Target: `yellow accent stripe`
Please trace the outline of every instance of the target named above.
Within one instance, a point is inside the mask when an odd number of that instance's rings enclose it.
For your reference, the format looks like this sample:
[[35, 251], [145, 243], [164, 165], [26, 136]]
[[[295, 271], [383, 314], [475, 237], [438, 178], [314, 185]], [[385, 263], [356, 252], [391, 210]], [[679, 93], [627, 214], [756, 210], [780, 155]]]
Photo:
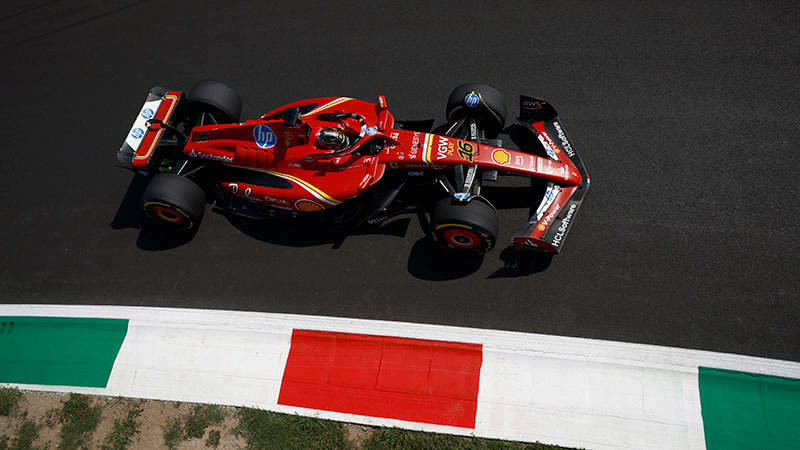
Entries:
[[443, 227], [458, 227], [467, 229], [472, 230], [472, 227], [467, 225], [462, 224], [448, 223], [446, 224], [441, 224], [436, 227], [435, 230], [437, 230]]
[[313, 194], [319, 199], [328, 203], [335, 205], [342, 203], [342, 202], [330, 196], [321, 190], [307, 182], [295, 176], [271, 170], [261, 170], [264, 172], [269, 173], [282, 178], [287, 178], [295, 182]]
[[450, 113], [447, 118], [448, 121], [452, 120], [452, 117], [455, 112], [460, 109], [464, 107], [463, 105], [460, 105], [450, 111]]
[[324, 110], [340, 104], [347, 101], [351, 100], [351, 98], [345, 97], [341, 97], [333, 101], [327, 103], [303, 115], [303, 116], [307, 116], [315, 114]]
[[[141, 156], [136, 156], [133, 158], [139, 160], [144, 159], [148, 159], [151, 155], [155, 148], [164, 130], [163, 126], [158, 131], [149, 148], [145, 155]], [[165, 116], [165, 122], [169, 119], [175, 106], [176, 106], [178, 97], [175, 95], [167, 95], [164, 99], [173, 99], [172, 103]]]
[[424, 161], [429, 164], [432, 164], [431, 156], [433, 137], [431, 134], [426, 134], [424, 145], [424, 149], [423, 153]]

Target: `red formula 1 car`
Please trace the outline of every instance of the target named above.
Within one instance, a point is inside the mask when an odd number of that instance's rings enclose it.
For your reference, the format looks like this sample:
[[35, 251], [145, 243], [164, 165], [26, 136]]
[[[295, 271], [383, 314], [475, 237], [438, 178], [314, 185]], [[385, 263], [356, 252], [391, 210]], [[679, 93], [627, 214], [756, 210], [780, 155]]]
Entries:
[[403, 121], [394, 118], [383, 95], [375, 103], [344, 97], [326, 97], [298, 101], [273, 110], [256, 119], [240, 123], [241, 99], [237, 93], [221, 83], [209, 80], [196, 83], [188, 93], [156, 87], [151, 90], [116, 158], [126, 167], [153, 175], [145, 190], [141, 204], [147, 216], [159, 224], [183, 230], [197, 228], [209, 200], [217, 210], [254, 218], [320, 218], [340, 225], [357, 226], [376, 225], [400, 213], [418, 212], [425, 221], [423, 225], [442, 248], [483, 254], [496, 245], [499, 221], [492, 200], [480, 190], [498, 182], [498, 177], [522, 177], [541, 202], [531, 201], [529, 219], [514, 233], [510, 243], [515, 248], [559, 253], [589, 184], [589, 175], [566, 135], [553, 107], [542, 100], [521, 95], [518, 121], [506, 128], [506, 104], [501, 94], [490, 86], [475, 84], [460, 85], [451, 94], [446, 107], [447, 122], [432, 132], [433, 120]]

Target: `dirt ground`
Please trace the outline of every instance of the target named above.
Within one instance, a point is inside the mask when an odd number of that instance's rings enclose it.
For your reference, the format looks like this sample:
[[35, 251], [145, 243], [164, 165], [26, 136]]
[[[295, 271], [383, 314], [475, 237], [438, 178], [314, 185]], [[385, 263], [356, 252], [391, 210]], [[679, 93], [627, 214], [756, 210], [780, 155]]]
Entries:
[[[132, 406], [137, 405], [143, 409], [137, 420], [139, 427], [127, 449], [150, 449], [169, 448], [165, 442], [165, 433], [171, 420], [185, 418], [196, 405], [185, 403], [97, 396], [92, 398], [92, 406], [100, 406], [102, 411], [101, 421], [92, 435], [88, 448], [99, 449], [108, 446], [107, 438], [112, 431], [115, 419], [123, 420]], [[32, 421], [39, 425], [38, 436], [32, 443], [32, 448], [58, 448], [61, 438], [60, 434], [62, 426], [58, 419], [58, 413], [70, 394], [39, 392], [23, 392], [17, 406], [10, 416], [0, 416], [0, 448], [3, 448], [3, 436], [7, 438], [6, 444], [10, 447], [18, 436], [24, 422]], [[242, 449], [247, 447], [246, 442], [235, 435], [234, 430], [238, 424], [236, 412], [237, 408], [220, 406], [225, 418], [221, 423], [208, 426], [201, 438], [181, 438], [174, 448], [182, 450], [214, 448], [221, 449]], [[346, 424], [344, 430], [345, 438], [356, 448], [360, 448], [362, 443], [371, 435], [374, 429], [365, 426]], [[215, 447], [207, 447], [207, 439], [212, 431], [219, 431], [220, 435], [219, 444]]]

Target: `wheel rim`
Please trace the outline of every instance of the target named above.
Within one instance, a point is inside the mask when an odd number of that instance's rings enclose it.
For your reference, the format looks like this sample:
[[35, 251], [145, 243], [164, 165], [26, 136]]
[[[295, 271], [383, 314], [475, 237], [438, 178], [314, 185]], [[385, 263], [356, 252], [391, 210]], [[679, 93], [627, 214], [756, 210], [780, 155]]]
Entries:
[[160, 223], [179, 228], [188, 229], [192, 227], [192, 221], [186, 213], [179, 209], [170, 205], [158, 202], [149, 202], [144, 205], [144, 209], [147, 215]]
[[484, 241], [480, 235], [470, 229], [458, 227], [451, 227], [441, 230], [443, 242], [451, 247], [459, 249], [472, 250], [478, 249], [484, 246]]

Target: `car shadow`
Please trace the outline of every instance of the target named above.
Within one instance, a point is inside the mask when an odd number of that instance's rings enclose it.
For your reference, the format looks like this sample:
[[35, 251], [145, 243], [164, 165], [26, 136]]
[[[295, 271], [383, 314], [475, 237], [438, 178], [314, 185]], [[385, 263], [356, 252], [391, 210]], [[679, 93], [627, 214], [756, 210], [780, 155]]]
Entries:
[[142, 196], [149, 181], [150, 177], [136, 172], [131, 180], [123, 198], [114, 216], [110, 225], [113, 229], [140, 228], [145, 219], [140, 206]]
[[139, 229], [139, 233], [136, 240], [136, 246], [142, 250], [151, 251], [159, 251], [172, 249], [184, 245], [193, 239], [199, 226], [188, 232], [171, 230], [153, 224], [145, 217], [140, 206], [141, 199], [150, 177], [136, 171], [110, 224], [114, 230], [130, 228]]
[[411, 275], [422, 280], [433, 281], [446, 281], [465, 277], [474, 273], [480, 268], [484, 260], [484, 255], [472, 256], [467, 256], [445, 251], [437, 246], [430, 237], [426, 236], [415, 243], [410, 252], [408, 262], [408, 270]]
[[553, 255], [549, 253], [536, 252], [523, 250], [508, 246], [500, 252], [499, 258], [503, 263], [503, 267], [497, 270], [487, 277], [487, 279], [500, 278], [509, 278], [526, 276], [541, 272], [548, 268], [552, 260]]
[[339, 249], [347, 237], [361, 235], [381, 235], [401, 237], [405, 237], [410, 222], [410, 218], [399, 218], [385, 223], [380, 226], [365, 227], [354, 230], [348, 230], [317, 222], [294, 222], [275, 220], [256, 220], [232, 214], [220, 213], [225, 216], [229, 223], [235, 228], [251, 238], [278, 245], [293, 247], [307, 247], [331, 244], [333, 249]]
[[[252, 238], [272, 244], [293, 247], [304, 247], [330, 245], [332, 249], [340, 248], [348, 236], [369, 235], [380, 235], [406, 237], [411, 218], [401, 217], [387, 222], [381, 225], [352, 230], [311, 223], [251, 219], [231, 214], [221, 213], [234, 228]], [[135, 243], [138, 248], [147, 251], [162, 251], [176, 248], [186, 244], [193, 239], [199, 226], [189, 232], [169, 230], [151, 223], [144, 215], [140, 207], [141, 199], [150, 177], [137, 172], [132, 179], [110, 225], [114, 229], [134, 228], [140, 230]], [[435, 281], [445, 281], [466, 277], [477, 272], [487, 259], [486, 256], [464, 256], [442, 250], [429, 237], [427, 220], [424, 214], [417, 214], [426, 237], [418, 240], [410, 251], [407, 268], [411, 275], [422, 280]], [[517, 250], [511, 247], [507, 247], [500, 252], [499, 259], [502, 265], [486, 279], [528, 276], [546, 270], [552, 259], [552, 255]], [[498, 209], [523, 208], [530, 205], [531, 187], [510, 187], [494, 188], [486, 187], [485, 192]], [[489, 256], [497, 254], [495, 249]]]

